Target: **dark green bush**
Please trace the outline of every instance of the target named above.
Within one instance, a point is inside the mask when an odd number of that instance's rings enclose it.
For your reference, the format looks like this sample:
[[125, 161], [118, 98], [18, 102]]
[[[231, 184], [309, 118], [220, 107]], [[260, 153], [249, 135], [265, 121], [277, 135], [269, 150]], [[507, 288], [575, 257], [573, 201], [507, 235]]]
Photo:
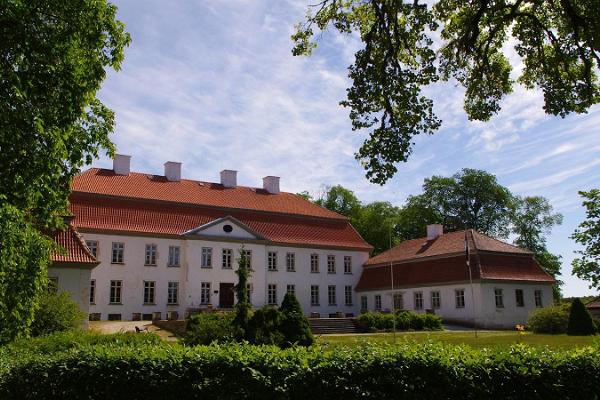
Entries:
[[80, 310], [78, 304], [71, 299], [68, 292], [51, 293], [47, 292], [40, 297], [39, 309], [35, 312], [34, 319], [30, 328], [32, 336], [39, 336], [81, 327], [86, 314]]
[[457, 347], [439, 344], [405, 344], [395, 346], [367, 346], [350, 349], [342, 346], [329, 351], [315, 346], [307, 348], [298, 347], [284, 350], [271, 346], [256, 346], [236, 344], [189, 347], [158, 345], [102, 345], [35, 357], [16, 357], [0, 351], [0, 396], [3, 400], [22, 399], [175, 399], [179, 400], [194, 399], [394, 399], [597, 399], [600, 395], [600, 350], [598, 346], [562, 352], [531, 348], [521, 345], [506, 350], [476, 350], [466, 346]]
[[430, 314], [419, 314], [409, 311], [399, 311], [396, 315], [388, 313], [372, 312], [361, 314], [358, 318], [358, 322], [360, 326], [369, 331], [389, 331], [393, 329], [394, 325], [394, 318], [396, 325], [396, 330], [440, 330], [443, 328], [442, 323], [442, 319], [438, 316]]
[[229, 342], [235, 339], [233, 321], [234, 317], [233, 313], [205, 312], [193, 314], [189, 317], [186, 326], [186, 331], [184, 343], [192, 345], [206, 345], [214, 342], [221, 343]]
[[594, 335], [596, 332], [596, 327], [590, 314], [585, 307], [582, 301], [578, 297], [572, 302], [567, 330], [567, 334], [572, 335]]
[[570, 304], [566, 303], [559, 305], [536, 309], [530, 315], [528, 321], [528, 328], [536, 333], [557, 334], [561, 334], [566, 333], [568, 324]]
[[281, 312], [273, 307], [265, 306], [256, 310], [249, 322], [247, 338], [252, 344], [267, 344], [281, 346], [285, 343], [285, 338], [280, 329], [282, 318]]
[[302, 308], [295, 295], [288, 293], [285, 296], [279, 311], [281, 312], [281, 321], [280, 330], [284, 337], [285, 345], [294, 344], [305, 346], [311, 345], [314, 341], [308, 320], [304, 314]]

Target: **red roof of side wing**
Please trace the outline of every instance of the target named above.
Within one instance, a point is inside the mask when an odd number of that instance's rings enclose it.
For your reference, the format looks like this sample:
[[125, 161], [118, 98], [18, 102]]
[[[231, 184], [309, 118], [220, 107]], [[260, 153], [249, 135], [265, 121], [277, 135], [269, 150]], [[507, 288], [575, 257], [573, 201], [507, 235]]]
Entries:
[[54, 232], [50, 235], [59, 246], [64, 249], [64, 252], [56, 253], [53, 254], [51, 259], [54, 264], [68, 263], [69, 264], [86, 264], [91, 266], [99, 263], [96, 259], [90, 252], [80, 236], [73, 227], [69, 223], [65, 230]]

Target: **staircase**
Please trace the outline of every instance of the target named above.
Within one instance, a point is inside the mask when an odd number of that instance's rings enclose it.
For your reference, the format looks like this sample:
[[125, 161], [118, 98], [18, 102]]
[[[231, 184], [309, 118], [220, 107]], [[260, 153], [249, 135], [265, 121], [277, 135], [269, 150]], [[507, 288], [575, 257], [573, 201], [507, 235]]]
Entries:
[[316, 335], [327, 334], [354, 333], [360, 333], [361, 331], [356, 322], [356, 319], [352, 318], [309, 318], [309, 322], [312, 333]]

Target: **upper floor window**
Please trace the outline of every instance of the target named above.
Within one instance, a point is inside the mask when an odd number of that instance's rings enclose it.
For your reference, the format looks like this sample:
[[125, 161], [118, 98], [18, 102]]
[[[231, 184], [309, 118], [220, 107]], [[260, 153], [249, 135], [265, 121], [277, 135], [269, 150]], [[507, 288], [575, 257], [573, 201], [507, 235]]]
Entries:
[[124, 243], [120, 242], [112, 242], [112, 254], [111, 263], [119, 264], [123, 264], [124, 262]]
[[402, 310], [404, 309], [403, 294], [401, 293], [395, 293], [393, 296], [393, 302], [394, 310]]
[[347, 274], [352, 274], [352, 257], [350, 256], [344, 256], [344, 273]]
[[330, 274], [334, 274], [336, 273], [335, 256], [333, 255], [328, 255], [327, 258], [327, 272]]
[[501, 289], [495, 288], [497, 289], [494, 289], [495, 300], [495, 304], [497, 308], [502, 308], [504, 307], [503, 296], [503, 290]]
[[222, 249], [222, 268], [225, 269], [232, 269], [232, 265], [233, 251], [232, 249]]
[[311, 273], [319, 273], [319, 255], [317, 254], [311, 254], [310, 263], [310, 269]]
[[144, 304], [154, 304], [155, 302], [155, 288], [156, 284], [155, 281], [144, 281], [144, 285], [143, 300]]
[[246, 259], [247, 265], [248, 263], [247, 267], [251, 268], [252, 264], [252, 251], [250, 250], [243, 250], [242, 253]]
[[465, 306], [465, 294], [464, 289], [459, 289], [455, 290], [455, 304], [456, 308], [464, 308]]
[[97, 259], [98, 257], [98, 241], [94, 240], [86, 240], [85, 242], [91, 254]]
[[277, 252], [268, 252], [268, 270], [271, 271], [276, 271], [277, 269]]
[[345, 288], [345, 305], [348, 306], [352, 306], [353, 304], [353, 293], [352, 286], [350, 285], [346, 285]]
[[157, 264], [157, 245], [155, 244], [146, 244], [145, 247], [145, 265], [149, 265], [154, 266]]
[[534, 293], [535, 306], [538, 307], [543, 307], [542, 296], [542, 290], [535, 290]]
[[431, 306], [433, 309], [437, 309], [441, 308], [441, 296], [439, 291], [432, 291], [431, 294]]
[[169, 246], [168, 265], [170, 267], [179, 267], [180, 265], [180, 247], [178, 246]]
[[289, 272], [295, 272], [295, 253], [287, 253], [286, 256], [286, 270]]
[[415, 310], [419, 310], [423, 309], [423, 293], [421, 292], [415, 292], [414, 295], [414, 308]]
[[201, 262], [201, 267], [204, 268], [212, 268], [212, 248], [207, 247], [203, 247], [202, 249]]
[[519, 307], [524, 307], [524, 294], [522, 289], [517, 289], [515, 290], [516, 306]]

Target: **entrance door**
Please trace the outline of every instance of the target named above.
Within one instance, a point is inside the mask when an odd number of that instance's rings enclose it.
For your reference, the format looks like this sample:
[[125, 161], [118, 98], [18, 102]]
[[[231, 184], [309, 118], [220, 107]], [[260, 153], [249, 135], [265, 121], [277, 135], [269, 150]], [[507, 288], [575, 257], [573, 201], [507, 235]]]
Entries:
[[234, 304], [234, 283], [220, 283], [219, 294], [219, 308], [233, 308]]

